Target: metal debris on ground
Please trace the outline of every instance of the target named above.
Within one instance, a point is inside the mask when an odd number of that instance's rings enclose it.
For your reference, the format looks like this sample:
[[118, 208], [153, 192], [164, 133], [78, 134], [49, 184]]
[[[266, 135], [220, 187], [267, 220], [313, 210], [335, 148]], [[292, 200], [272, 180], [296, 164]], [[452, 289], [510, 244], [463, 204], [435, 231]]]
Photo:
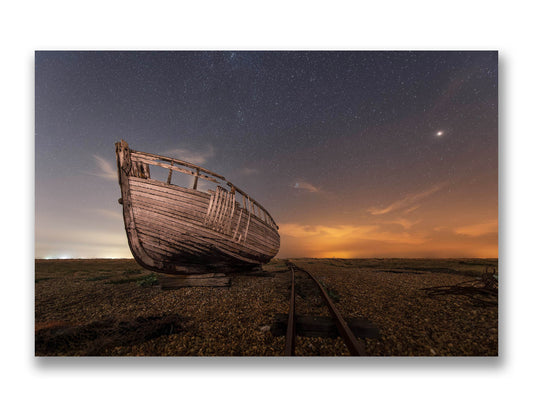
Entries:
[[443, 286], [424, 288], [423, 289], [429, 297], [434, 297], [442, 295], [460, 295], [468, 297], [475, 305], [484, 306], [498, 306], [498, 280], [495, 268], [493, 268], [491, 272], [487, 266], [480, 278], [465, 281], [449, 286]]

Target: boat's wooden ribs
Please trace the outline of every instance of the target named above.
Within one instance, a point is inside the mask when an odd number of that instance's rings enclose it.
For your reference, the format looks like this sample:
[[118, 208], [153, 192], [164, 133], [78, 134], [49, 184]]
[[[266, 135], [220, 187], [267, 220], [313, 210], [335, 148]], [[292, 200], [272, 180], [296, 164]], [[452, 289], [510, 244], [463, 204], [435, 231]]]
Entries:
[[[130, 192], [136, 220], [140, 233], [146, 236], [150, 229], [157, 229], [161, 236], [176, 236], [171, 242], [188, 241], [192, 244], [195, 240], [194, 234], [206, 235], [208, 229], [213, 231], [212, 239], [222, 234], [241, 244], [246, 243], [254, 248], [259, 256], [275, 253], [279, 244], [279, 239], [273, 231], [259, 219], [248, 212], [246, 217], [242, 215], [243, 210], [234, 211], [231, 217], [232, 206], [236, 204], [231, 193], [221, 188], [209, 198], [208, 194], [177, 187], [170, 189], [164, 184], [156, 185], [154, 181], [130, 179]], [[246, 223], [239, 220], [239, 216], [246, 219]], [[205, 244], [203, 250], [207, 250], [209, 245]], [[259, 247], [267, 249], [259, 251]]]
[[132, 159], [141, 159], [150, 160], [154, 161], [155, 165], [159, 165], [162, 164], [156, 161], [162, 161], [172, 163], [180, 165], [200, 171], [213, 176], [221, 180], [225, 181], [225, 178], [223, 176], [199, 166], [177, 159], [149, 153], [132, 150], [130, 150]]
[[172, 164], [178, 164], [178, 163], [171, 161], [171, 164], [168, 164], [144, 157], [144, 156], [137, 152], [132, 151], [131, 155], [133, 163], [134, 162], [144, 163], [142, 164], [149, 165], [147, 164], [158, 166], [169, 170], [169, 175], [167, 180], [170, 180], [172, 171], [177, 171], [189, 175], [202, 178], [212, 182], [219, 183], [219, 181], [212, 177], [199, 173], [199, 171], [193, 171], [185, 169]]
[[211, 195], [210, 201], [207, 213], [205, 217], [204, 224], [212, 229], [228, 235], [232, 235], [232, 225], [236, 202], [235, 201], [235, 195], [227, 191], [221, 187], [218, 187], [215, 193]]
[[[198, 183], [198, 177], [214, 183], [219, 184], [223, 181], [229, 189], [231, 194], [239, 193], [242, 197], [243, 201], [243, 207], [272, 227], [277, 227], [276, 223], [266, 209], [260, 204], [243, 191], [231, 183], [226, 181], [224, 177], [206, 169], [183, 161], [163, 156], [130, 150], [132, 165], [131, 176], [148, 179], [150, 178], [149, 164], [170, 170], [167, 179], [167, 184], [170, 184], [173, 170], [179, 172], [195, 177], [192, 189], [196, 190]], [[181, 168], [184, 166], [193, 170]]]

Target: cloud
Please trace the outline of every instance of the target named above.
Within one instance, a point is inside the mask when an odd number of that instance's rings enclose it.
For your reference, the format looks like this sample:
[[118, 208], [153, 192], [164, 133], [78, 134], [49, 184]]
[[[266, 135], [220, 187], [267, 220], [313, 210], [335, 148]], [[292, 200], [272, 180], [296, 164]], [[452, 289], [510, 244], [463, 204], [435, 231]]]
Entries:
[[388, 213], [397, 210], [406, 209], [405, 214], [416, 209], [419, 207], [418, 202], [424, 199], [438, 191], [444, 187], [445, 183], [441, 183], [436, 185], [421, 192], [409, 194], [405, 197], [401, 199], [394, 202], [387, 207], [383, 208], [372, 207], [367, 210], [373, 215], [380, 215]]
[[409, 229], [414, 225], [420, 222], [420, 220], [415, 221], [411, 221], [407, 219], [403, 218], [397, 218], [399, 219], [391, 220], [390, 222], [386, 222], [388, 223], [401, 225], [404, 229]]
[[91, 175], [95, 175], [103, 178], [116, 181], [117, 179], [117, 172], [116, 168], [105, 159], [97, 155], [93, 155], [94, 158], [98, 167], [98, 172], [94, 173], [91, 173]]
[[308, 182], [298, 181], [299, 182], [295, 182], [294, 185], [292, 185], [293, 188], [298, 189], [305, 190], [309, 192], [320, 192], [320, 189], [309, 183]]
[[315, 226], [304, 225], [298, 224], [287, 223], [285, 224], [279, 224], [279, 233], [282, 235], [299, 238], [302, 237], [306, 237], [318, 235], [320, 233]]
[[494, 233], [498, 233], [498, 219], [487, 222], [481, 223], [455, 228], [454, 231], [456, 234], [469, 236], [472, 237], [477, 237], [485, 235]]
[[322, 225], [312, 225], [296, 223], [281, 223], [278, 228], [283, 243], [280, 252], [280, 257], [341, 257], [345, 258], [356, 257], [373, 257], [381, 253], [392, 254], [396, 257], [402, 257], [404, 253], [409, 253], [420, 250], [427, 243], [427, 239], [419, 234], [410, 233], [406, 231], [388, 230], [382, 225], [354, 225], [350, 224]]
[[[448, 227], [429, 228], [419, 227], [411, 227], [414, 222], [409, 222], [404, 224], [410, 229], [401, 229], [392, 225], [393, 222], [381, 222], [377, 224], [369, 224], [345, 223], [330, 225], [321, 224], [317, 225], [301, 223], [279, 223], [279, 231], [282, 242], [279, 257], [332, 257], [349, 258], [358, 257], [362, 258], [381, 257], [498, 257], [498, 242], [495, 233], [497, 229], [497, 221], [493, 221], [469, 225], [456, 229]], [[398, 220], [403, 223], [403, 219]]]
[[193, 164], [200, 165], [206, 163], [208, 159], [214, 157], [214, 149], [212, 145], [208, 145], [205, 149], [201, 151], [194, 151], [189, 149], [183, 148], [179, 148], [166, 151], [166, 155], [185, 161], [187, 161]]
[[409, 213], [419, 208], [420, 206], [421, 205], [417, 205], [413, 206], [409, 208], [402, 212], [405, 214]]
[[425, 240], [403, 232], [392, 232], [384, 230], [376, 225], [360, 225], [356, 226], [347, 224], [343, 224], [331, 226], [319, 225], [305, 225], [294, 223], [278, 224], [280, 235], [302, 239], [308, 238], [328, 244], [332, 244], [339, 241], [356, 243], [355, 242], [363, 240], [370, 240], [386, 242], [396, 242], [404, 244], [422, 244]]
[[322, 225], [305, 225], [294, 223], [279, 224], [280, 234], [297, 238], [317, 236], [321, 235], [323, 236], [336, 237], [341, 238], [347, 236], [368, 232], [375, 228], [374, 226], [356, 227], [349, 225], [326, 226]]

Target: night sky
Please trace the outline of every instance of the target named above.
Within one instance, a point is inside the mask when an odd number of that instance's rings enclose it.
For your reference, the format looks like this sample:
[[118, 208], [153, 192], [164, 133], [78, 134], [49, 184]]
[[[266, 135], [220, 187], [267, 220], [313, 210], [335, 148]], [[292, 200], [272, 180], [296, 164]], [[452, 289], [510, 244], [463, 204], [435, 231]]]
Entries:
[[122, 219], [113, 143], [123, 138], [136, 150], [168, 155], [195, 163], [221, 174], [248, 193], [269, 210], [281, 229], [280, 257], [498, 257], [498, 53], [489, 51], [429, 52], [42, 52], [35, 53], [35, 257], [40, 258], [73, 257], [131, 257]]

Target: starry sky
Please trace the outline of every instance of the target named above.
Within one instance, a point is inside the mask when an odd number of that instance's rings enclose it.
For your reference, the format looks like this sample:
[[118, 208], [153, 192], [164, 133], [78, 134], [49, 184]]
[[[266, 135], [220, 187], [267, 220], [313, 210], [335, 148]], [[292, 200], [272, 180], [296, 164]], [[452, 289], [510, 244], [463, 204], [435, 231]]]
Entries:
[[498, 52], [489, 51], [462, 51], [188, 52], [56, 52], [38, 51], [35, 55], [35, 250], [36, 258], [131, 257], [122, 219], [113, 143], [123, 138], [136, 150], [167, 155], [195, 163], [221, 174], [266, 207], [279, 225], [281, 240], [280, 257], [498, 257]]

